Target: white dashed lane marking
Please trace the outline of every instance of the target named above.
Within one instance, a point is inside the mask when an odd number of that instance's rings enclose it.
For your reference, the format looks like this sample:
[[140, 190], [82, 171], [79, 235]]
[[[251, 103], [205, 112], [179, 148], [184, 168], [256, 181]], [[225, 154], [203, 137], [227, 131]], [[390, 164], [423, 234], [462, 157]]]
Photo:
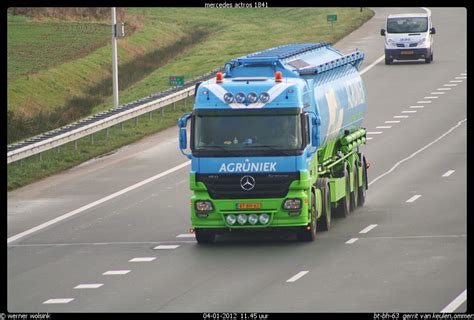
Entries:
[[451, 88], [439, 88], [435, 90], [443, 91], [447, 91], [453, 89]]
[[286, 281], [287, 282], [294, 282], [296, 281], [308, 273], [310, 271], [302, 271], [300, 272]]
[[454, 78], [457, 79], [467, 79], [467, 77], [465, 76], [458, 77], [460, 76]]
[[442, 175], [442, 177], [448, 177], [454, 173], [456, 171], [454, 170], [448, 170], [447, 172]]
[[73, 298], [59, 298], [55, 299], [50, 299], [43, 302], [43, 304], [65, 304], [70, 302], [75, 299]]
[[156, 250], [170, 250], [178, 248], [181, 245], [160, 245], [153, 248]]
[[367, 233], [373, 229], [378, 225], [376, 224], [372, 224], [368, 226], [359, 232], [360, 233], [362, 234]]
[[376, 129], [389, 129], [392, 127], [390, 126], [377, 126]]
[[435, 91], [437, 92], [432, 92], [429, 94], [436, 95], [440, 95], [445, 94], [445, 92], [441, 92]]
[[409, 116], [407, 115], [396, 115], [398, 116], [396, 116], [392, 117], [397, 119], [400, 118], [409, 118]]
[[192, 234], [181, 234], [175, 237], [180, 238], [195, 238], [195, 234], [191, 233]]
[[412, 105], [414, 106], [409, 106], [409, 108], [424, 108], [424, 106], [420, 105]]
[[422, 99], [437, 99], [440, 97], [436, 96], [427, 96]]
[[98, 284], [83, 284], [77, 285], [77, 286], [73, 288], [76, 289], [95, 289], [100, 287], [104, 285], [102, 283]]
[[358, 238], [352, 238], [344, 243], [348, 244], [352, 244], [358, 240]]
[[157, 258], [155, 257], [136, 257], [138, 258], [134, 258], [130, 260], [128, 261], [130, 262], [150, 262], [155, 260]]
[[456, 84], [445, 84], [442, 86], [449, 87], [454, 87], [458, 85]]
[[130, 272], [130, 270], [109, 270], [111, 271], [107, 271], [102, 274], [104, 275], [122, 275], [126, 274]]
[[453, 83], [461, 83], [464, 81], [460, 80], [451, 80], [448, 82]]
[[406, 200], [406, 203], [411, 203], [415, 201], [422, 196], [420, 195], [415, 195], [410, 198], [411, 199]]
[[388, 120], [390, 121], [385, 121], [386, 124], [390, 124], [399, 123], [401, 122], [398, 120]]
[[384, 132], [380, 131], [370, 131], [366, 133], [369, 135], [381, 134]]
[[423, 100], [421, 101], [417, 101], [418, 104], [427, 104], [432, 102], [428, 100]]
[[414, 110], [406, 110], [402, 111], [402, 113], [415, 113], [418, 111]]

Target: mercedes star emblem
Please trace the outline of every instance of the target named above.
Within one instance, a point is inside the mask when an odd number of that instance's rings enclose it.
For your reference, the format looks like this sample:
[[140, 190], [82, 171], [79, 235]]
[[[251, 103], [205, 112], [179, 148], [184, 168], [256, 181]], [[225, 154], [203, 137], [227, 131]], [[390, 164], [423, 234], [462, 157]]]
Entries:
[[247, 191], [252, 190], [255, 186], [255, 180], [252, 176], [246, 175], [247, 176], [243, 176], [240, 181], [240, 186], [241, 184], [242, 189]]

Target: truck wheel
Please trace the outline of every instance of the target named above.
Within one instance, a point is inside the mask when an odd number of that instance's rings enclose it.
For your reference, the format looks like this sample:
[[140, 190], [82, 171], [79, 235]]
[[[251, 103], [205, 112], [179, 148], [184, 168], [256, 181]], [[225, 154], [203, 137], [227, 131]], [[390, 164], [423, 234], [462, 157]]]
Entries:
[[357, 161], [354, 161], [353, 166], [353, 173], [354, 179], [353, 188], [353, 192], [351, 192], [350, 197], [350, 211], [351, 211], [355, 210], [358, 206], [358, 198], [359, 200], [358, 191], [358, 187], [359, 189], [358, 182], [359, 178], [358, 177], [358, 170]]
[[[296, 233], [297, 240], [301, 242], [309, 242], [314, 241], [314, 240], [316, 236], [316, 220], [317, 218], [315, 194], [312, 191], [311, 208], [311, 223], [307, 226], [304, 227]], [[309, 231], [308, 229], [309, 226]]]
[[334, 216], [336, 217], [345, 218], [349, 212], [350, 210], [350, 181], [349, 172], [347, 167], [347, 163], [345, 161], [343, 170], [345, 181], [346, 181], [345, 196], [341, 199], [339, 200], [336, 209], [335, 207]]
[[321, 190], [322, 196], [322, 214], [320, 219], [317, 223], [317, 230], [327, 231], [330, 229], [331, 219], [331, 208], [330, 195], [329, 182], [327, 178], [321, 178], [323, 179], [318, 179], [316, 184], [317, 188]]
[[197, 242], [201, 244], [204, 243], [214, 243], [215, 239], [215, 233], [211, 231], [200, 229], [195, 229], [195, 234]]
[[363, 206], [365, 202], [366, 194], [366, 190], [368, 189], [367, 170], [367, 164], [365, 156], [361, 153], [360, 152], [359, 156], [362, 168], [362, 184], [359, 188], [358, 193], [358, 204], [359, 206]]

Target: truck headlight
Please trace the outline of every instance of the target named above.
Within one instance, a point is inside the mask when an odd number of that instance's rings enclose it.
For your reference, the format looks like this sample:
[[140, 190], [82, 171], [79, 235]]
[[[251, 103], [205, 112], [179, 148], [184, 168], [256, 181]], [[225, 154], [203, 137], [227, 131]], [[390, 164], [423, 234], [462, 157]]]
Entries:
[[265, 214], [261, 214], [259, 217], [259, 222], [262, 224], [267, 224], [269, 221], [270, 220], [270, 216], [269, 215], [264, 213]]
[[234, 97], [232, 93], [227, 92], [224, 96], [224, 98], [223, 96], [225, 102], [229, 104], [233, 102], [234, 101]]
[[244, 225], [247, 221], [247, 215], [245, 214], [239, 214], [237, 218], [237, 220], [239, 224]]
[[237, 219], [235, 215], [231, 214], [226, 216], [226, 220], [228, 224], [233, 225], [236, 223]]
[[248, 99], [250, 103], [254, 103], [257, 102], [258, 98], [258, 97], [257, 93], [253, 92], [251, 92], [247, 95], [247, 99]]
[[211, 202], [209, 201], [196, 201], [195, 203], [195, 207], [198, 212], [208, 212], [213, 210], [213, 206]]
[[244, 93], [240, 92], [236, 94], [235, 99], [237, 103], [242, 103], [244, 102], [246, 97]]
[[250, 216], [248, 218], [248, 222], [253, 225], [255, 225], [258, 221], [258, 216], [255, 214], [250, 214]]
[[285, 201], [283, 207], [286, 210], [296, 210], [301, 208], [301, 199], [288, 199], [286, 200]]

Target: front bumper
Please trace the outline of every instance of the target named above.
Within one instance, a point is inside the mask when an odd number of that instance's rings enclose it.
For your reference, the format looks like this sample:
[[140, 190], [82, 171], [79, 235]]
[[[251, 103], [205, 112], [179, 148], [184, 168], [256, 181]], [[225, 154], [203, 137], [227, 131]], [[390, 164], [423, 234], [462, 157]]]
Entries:
[[393, 59], [400, 60], [408, 60], [425, 59], [431, 56], [431, 53], [430, 48], [404, 48], [402, 49], [385, 49], [385, 58], [393, 60]]

